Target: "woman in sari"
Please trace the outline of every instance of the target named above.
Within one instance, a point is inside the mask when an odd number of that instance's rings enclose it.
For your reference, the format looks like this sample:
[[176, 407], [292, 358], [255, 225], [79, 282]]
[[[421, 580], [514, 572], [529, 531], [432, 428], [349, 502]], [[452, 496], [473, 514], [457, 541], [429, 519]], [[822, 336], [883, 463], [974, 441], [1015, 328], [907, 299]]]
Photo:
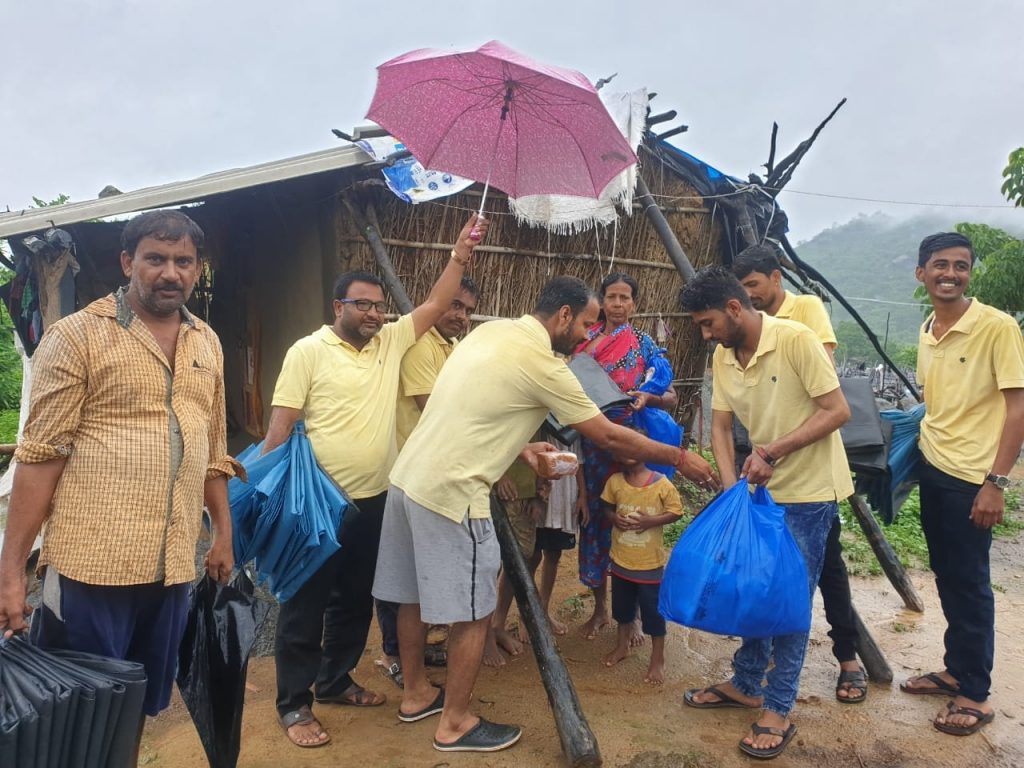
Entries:
[[[635, 397], [633, 406], [608, 412], [608, 418], [620, 424], [631, 425], [635, 413], [646, 407], [673, 409], [677, 403], [677, 396], [671, 387], [659, 395], [639, 391], [648, 370], [662, 353], [650, 336], [634, 327], [631, 321], [639, 297], [637, 280], [625, 273], [613, 272], [602, 281], [600, 292], [603, 317], [588, 330], [588, 338], [575, 351], [592, 356], [604, 369], [621, 390]], [[581, 522], [579, 541], [579, 566], [581, 583], [593, 590], [595, 599], [594, 613], [583, 627], [587, 639], [593, 639], [601, 629], [609, 623], [607, 588], [612, 522], [600, 512], [601, 494], [609, 477], [620, 470], [612, 455], [583, 439], [584, 471], [589, 509], [587, 519]]]

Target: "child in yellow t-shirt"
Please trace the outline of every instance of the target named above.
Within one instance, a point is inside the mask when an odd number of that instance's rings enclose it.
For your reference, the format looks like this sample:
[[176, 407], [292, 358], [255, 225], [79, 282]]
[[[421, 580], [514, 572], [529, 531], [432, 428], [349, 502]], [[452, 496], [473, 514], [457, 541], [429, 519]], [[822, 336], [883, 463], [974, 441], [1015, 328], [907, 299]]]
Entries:
[[604, 659], [606, 666], [612, 666], [629, 656], [632, 628], [639, 607], [643, 632], [652, 638], [652, 650], [645, 682], [659, 684], [664, 682], [664, 643], [667, 625], [658, 610], [659, 589], [667, 557], [663, 542], [663, 526], [682, 516], [682, 503], [677, 489], [664, 475], [650, 470], [639, 461], [619, 459], [623, 471], [609, 477], [601, 496], [603, 511], [613, 519], [611, 563], [612, 616], [618, 624], [617, 645]]

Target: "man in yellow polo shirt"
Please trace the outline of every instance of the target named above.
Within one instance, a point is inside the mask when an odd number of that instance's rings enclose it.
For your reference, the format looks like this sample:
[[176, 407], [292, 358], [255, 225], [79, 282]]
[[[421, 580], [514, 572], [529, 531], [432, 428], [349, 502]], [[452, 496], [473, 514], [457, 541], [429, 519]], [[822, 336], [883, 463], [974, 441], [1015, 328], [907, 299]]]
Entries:
[[396, 408], [402, 358], [419, 337], [426, 333], [451, 306], [474, 248], [487, 229], [488, 221], [480, 221], [479, 237], [470, 237], [477, 218], [474, 214], [461, 231], [448, 263], [425, 302], [393, 323], [384, 325], [385, 302], [382, 281], [372, 273], [347, 272], [336, 281], [333, 303], [335, 322], [296, 342], [287, 352], [275, 390], [272, 413], [262, 452], [267, 453], [286, 441], [301, 416], [317, 462], [357, 504], [346, 512], [338, 535], [341, 548], [280, 609], [275, 646], [278, 718], [293, 744], [303, 747], [319, 747], [331, 740], [311, 711], [313, 700], [355, 706], [379, 706], [387, 699], [353, 682], [351, 674], [365, 649], [373, 604], [371, 590], [390, 469], [396, 457]]
[[[399, 452], [417, 424], [441, 369], [458, 343], [455, 339], [466, 332], [471, 316], [476, 309], [479, 298], [479, 288], [471, 277], [463, 276], [458, 294], [452, 301], [449, 309], [438, 320], [405, 354], [401, 361], [396, 430]], [[397, 639], [397, 604], [383, 601], [376, 601], [377, 618], [382, 637], [382, 658], [376, 662], [399, 687], [403, 685]]]
[[[487, 322], [460, 343], [442, 370], [419, 423], [409, 439], [392, 471], [373, 593], [377, 599], [401, 603], [398, 628], [405, 687], [398, 718], [409, 723], [440, 713], [433, 744], [438, 751], [494, 751], [511, 746], [522, 736], [520, 727], [491, 723], [469, 712], [471, 695], [480, 666], [491, 612], [495, 609], [500, 554], [490, 517], [490, 491], [518, 454], [538, 473], [537, 451], [553, 449], [547, 443], [527, 443], [549, 413], [606, 449], [624, 456], [678, 466], [683, 475], [710, 487], [718, 484], [707, 461], [691, 452], [649, 440], [606, 419], [584, 393], [573, 373], [552, 351], [570, 355], [597, 317], [598, 303], [593, 291], [577, 278], [557, 277], [543, 287], [532, 313], [517, 319]], [[446, 688], [433, 688], [424, 671], [423, 654], [427, 623], [450, 623]]]
[[[682, 289], [681, 304], [701, 330], [705, 340], [719, 342], [713, 357], [712, 446], [725, 486], [735, 482], [732, 424], [734, 416], [748, 426], [754, 449], [740, 472], [750, 483], [766, 485], [775, 500], [786, 509], [786, 522], [807, 564], [809, 594], [813, 595], [821, 572], [827, 538], [838, 511], [838, 501], [853, 493], [851, 477], [838, 430], [851, 415], [833, 366], [817, 336], [805, 325], [755, 311], [742, 284], [723, 266], [703, 269]], [[734, 674], [730, 681], [706, 688], [687, 691], [684, 701], [695, 708], [739, 707], [762, 708], [762, 714], [739, 745], [745, 753], [762, 759], [780, 755], [797, 730], [788, 718], [795, 702], [809, 634], [797, 633], [769, 638], [745, 639], [733, 658]], [[773, 656], [774, 668], [766, 670]], [[767, 670], [767, 686], [762, 685]]]
[[[830, 320], [821, 299], [812, 295], [795, 295], [783, 288], [781, 267], [774, 247], [766, 244], [748, 247], [737, 256], [732, 271], [746, 291], [754, 308], [774, 317], [799, 322], [814, 331], [834, 363], [834, 352], [837, 342]], [[836, 699], [843, 703], [858, 703], [866, 698], [868, 690], [866, 677], [857, 660], [856, 644], [858, 637], [847, 570], [842, 555], [840, 518], [836, 516], [829, 534], [819, 586], [824, 604], [826, 619], [830, 626], [833, 654], [840, 665], [840, 673], [836, 688]]]
[[975, 256], [971, 241], [959, 233], [939, 233], [925, 238], [920, 245], [916, 275], [929, 294], [934, 311], [921, 327], [916, 380], [923, 386], [926, 411], [918, 443], [924, 460], [920, 473], [921, 521], [946, 622], [944, 670], [915, 677], [900, 685], [903, 692], [953, 697], [933, 722], [937, 729], [956, 735], [972, 734], [994, 719], [994, 709], [988, 700], [994, 656], [995, 615], [989, 563], [992, 527], [1003, 519], [1005, 487], [1024, 440], [1024, 341], [1015, 319], [966, 295]]

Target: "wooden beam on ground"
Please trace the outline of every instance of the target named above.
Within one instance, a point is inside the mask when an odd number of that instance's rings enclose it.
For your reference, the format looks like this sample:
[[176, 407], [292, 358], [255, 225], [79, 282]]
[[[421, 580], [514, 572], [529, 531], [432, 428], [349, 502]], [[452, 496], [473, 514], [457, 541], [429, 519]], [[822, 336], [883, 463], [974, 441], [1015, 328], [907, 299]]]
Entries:
[[906, 570], [899, 561], [878, 523], [864, 500], [858, 494], [852, 494], [848, 500], [855, 515], [884, 572], [904, 602], [907, 608], [916, 612], [924, 613], [924, 604], [910, 580]]
[[891, 683], [893, 679], [893, 672], [882, 651], [854, 607], [853, 612], [854, 621], [858, 636], [856, 644], [856, 649], [870, 680], [882, 683]]
[[0, 444], [0, 455], [13, 455], [17, 447], [17, 444]]
[[590, 728], [583, 711], [568, 671], [554, 641], [547, 616], [508, 519], [503, 503], [492, 493], [491, 500], [491, 512], [502, 555], [503, 567], [513, 589], [519, 608], [520, 616], [528, 631], [542, 681], [546, 691], [564, 754], [572, 768], [591, 768], [603, 764], [596, 738]]

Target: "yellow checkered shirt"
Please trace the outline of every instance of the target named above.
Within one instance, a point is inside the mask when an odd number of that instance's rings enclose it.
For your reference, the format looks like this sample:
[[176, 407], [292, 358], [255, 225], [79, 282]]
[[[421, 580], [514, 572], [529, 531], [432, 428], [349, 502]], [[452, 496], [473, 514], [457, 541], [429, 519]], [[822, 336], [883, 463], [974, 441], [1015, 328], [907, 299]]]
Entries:
[[25, 465], [65, 457], [67, 461], [52, 500], [39, 565], [51, 565], [68, 578], [96, 585], [129, 585], [163, 581], [167, 586], [195, 579], [195, 549], [201, 525], [205, 479], [222, 475], [231, 477], [242, 469], [226, 452], [223, 356], [218, 338], [209, 327], [183, 309], [173, 372], [153, 335], [131, 309], [121, 290], [57, 322], [47, 330], [34, 356], [29, 416], [15, 458]]

